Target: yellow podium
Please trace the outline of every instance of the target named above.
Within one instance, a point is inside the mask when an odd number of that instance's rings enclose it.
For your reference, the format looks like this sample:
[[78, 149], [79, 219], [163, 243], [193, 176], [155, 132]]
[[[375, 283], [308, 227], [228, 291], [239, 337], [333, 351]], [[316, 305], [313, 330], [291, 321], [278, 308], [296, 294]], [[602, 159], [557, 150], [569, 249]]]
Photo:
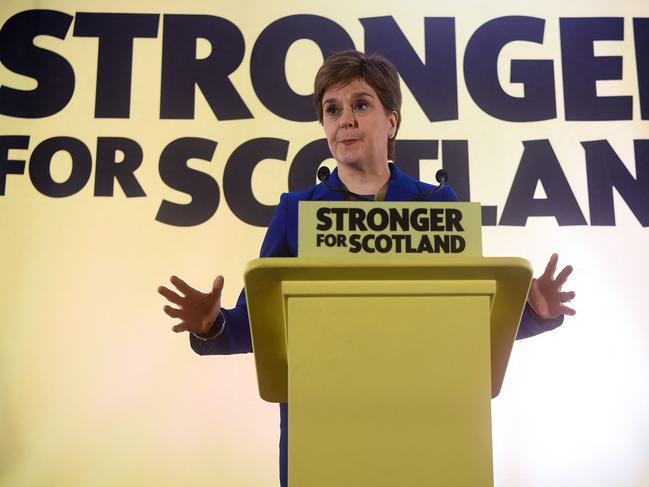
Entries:
[[275, 258], [254, 260], [247, 266], [245, 281], [260, 396], [270, 402], [289, 402], [289, 483], [290, 487], [489, 486], [493, 484], [490, 400], [499, 393], [532, 276], [529, 262], [516, 258], [444, 257], [413, 257]]

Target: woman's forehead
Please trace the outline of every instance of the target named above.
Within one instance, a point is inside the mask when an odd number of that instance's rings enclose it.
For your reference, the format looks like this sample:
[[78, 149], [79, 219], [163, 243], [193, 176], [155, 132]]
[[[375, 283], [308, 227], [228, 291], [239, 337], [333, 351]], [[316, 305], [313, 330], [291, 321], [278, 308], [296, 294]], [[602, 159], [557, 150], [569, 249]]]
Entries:
[[361, 96], [367, 96], [377, 98], [376, 91], [367, 83], [363, 79], [357, 78], [347, 83], [334, 85], [325, 91], [322, 100], [322, 104], [335, 100], [341, 100]]

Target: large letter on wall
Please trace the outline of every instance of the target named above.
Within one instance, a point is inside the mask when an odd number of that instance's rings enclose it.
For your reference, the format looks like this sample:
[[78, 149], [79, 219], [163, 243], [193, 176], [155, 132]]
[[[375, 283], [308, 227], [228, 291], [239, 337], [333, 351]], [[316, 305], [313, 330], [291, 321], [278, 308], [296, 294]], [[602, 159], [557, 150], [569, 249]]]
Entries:
[[512, 60], [510, 82], [524, 84], [524, 97], [515, 97], [506, 93], [499, 82], [497, 68], [498, 58], [503, 47], [513, 41], [526, 41], [541, 44], [543, 40], [545, 20], [531, 17], [512, 16], [494, 19], [484, 24], [473, 34], [467, 46], [464, 61], [464, 72], [466, 85], [474, 101], [487, 113], [499, 119], [516, 122], [538, 121], [556, 118], [556, 101], [554, 87], [553, 62], [549, 60]]
[[634, 32], [636, 62], [640, 103], [641, 116], [642, 120], [649, 120], [649, 18], [633, 18]]
[[[586, 221], [580, 209], [564, 173], [548, 140], [523, 141], [525, 149], [515, 177], [499, 225], [525, 226], [528, 216], [551, 216], [555, 217], [559, 225], [585, 225]], [[547, 198], [534, 199], [534, 194], [539, 181], [543, 185]]]
[[453, 18], [425, 18], [425, 62], [423, 63], [393, 18], [389, 17], [366, 18], [360, 20], [365, 29], [365, 52], [370, 53], [379, 53], [384, 55], [394, 63], [403, 80], [430, 121], [456, 120], [458, 118], [455, 27]]
[[256, 199], [252, 187], [252, 175], [255, 168], [261, 161], [267, 159], [286, 160], [289, 144], [288, 140], [269, 138], [257, 138], [245, 142], [235, 150], [227, 161], [223, 177], [224, 194], [230, 208], [237, 217], [248, 224], [263, 227], [268, 225], [277, 206], [263, 204]]
[[59, 11], [45, 10], [30, 10], [19, 13], [8, 19], [0, 31], [0, 62], [9, 70], [36, 80], [37, 86], [31, 90], [16, 89], [6, 86], [0, 86], [0, 114], [19, 118], [40, 118], [50, 116], [62, 110], [70, 100], [74, 92], [75, 84], [74, 72], [69, 62], [58, 54], [34, 45], [33, 41], [38, 36], [50, 36], [64, 40], [73, 17]]
[[596, 81], [601, 80], [618, 80], [622, 78], [622, 58], [618, 56], [594, 56], [593, 41], [604, 40], [624, 40], [624, 18], [560, 18], [565, 113], [566, 120], [632, 120], [632, 98], [628, 96], [597, 96]]
[[504, 46], [515, 41], [526, 41], [542, 44], [545, 20], [532, 17], [522, 17], [512, 16], [491, 20], [482, 26], [471, 36], [464, 55], [464, 78], [472, 98], [480, 108], [494, 117], [512, 122], [529, 122], [555, 118], [557, 114], [554, 90], [554, 69], [550, 60], [524, 60], [518, 59], [511, 62], [510, 82], [523, 84], [526, 96], [516, 97], [505, 93], [498, 79], [498, 57]]
[[215, 180], [209, 175], [191, 168], [187, 164], [189, 159], [211, 160], [216, 149], [217, 143], [206, 139], [186, 137], [171, 142], [162, 152], [160, 157], [159, 170], [161, 178], [168, 186], [191, 196], [190, 204], [178, 204], [163, 199], [155, 219], [163, 223], [178, 226], [194, 226], [209, 220], [218, 208], [220, 197], [219, 187]]
[[97, 37], [99, 41], [97, 71], [95, 113], [95, 118], [128, 118], [130, 113], [131, 82], [133, 55], [133, 44], [135, 38], [153, 38], [157, 36], [159, 15], [155, 14], [87, 13], [78, 13], [75, 20], [74, 37]]
[[586, 155], [591, 225], [615, 226], [615, 216], [613, 198], [613, 190], [614, 186], [643, 227], [649, 226], [649, 140], [634, 140], [635, 154], [636, 176], [635, 180], [606, 140], [582, 142]]
[[285, 71], [285, 63], [287, 52], [293, 43], [302, 39], [310, 40], [317, 44], [325, 58], [337, 51], [354, 48], [353, 41], [340, 25], [324, 17], [312, 15], [292, 15], [273, 22], [261, 33], [253, 48], [250, 67], [253, 86], [260, 101], [274, 114], [288, 120], [309, 122], [316, 120], [311, 95], [301, 95], [294, 92], [288, 83]]
[[[201, 15], [164, 15], [164, 24], [160, 116], [164, 119], [190, 119], [194, 118], [195, 84], [199, 87], [214, 114], [221, 120], [245, 119], [253, 117], [228, 76], [241, 64], [245, 47], [242, 33], [233, 23], [220, 17]], [[211, 44], [211, 53], [203, 59], [197, 59], [196, 45], [197, 39], [205, 39]]]

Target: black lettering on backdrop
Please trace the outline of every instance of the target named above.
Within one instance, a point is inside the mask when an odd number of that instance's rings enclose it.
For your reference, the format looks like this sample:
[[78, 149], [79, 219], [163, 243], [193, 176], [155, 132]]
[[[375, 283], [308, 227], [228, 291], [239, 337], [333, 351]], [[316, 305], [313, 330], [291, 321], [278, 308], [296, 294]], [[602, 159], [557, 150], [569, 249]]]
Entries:
[[[253, 117], [229, 77], [239, 66], [243, 58], [245, 47], [243, 35], [237, 26], [224, 18], [205, 15], [164, 15], [164, 25], [162, 59], [160, 119], [193, 119], [195, 111], [195, 86], [198, 86], [216, 117], [221, 120], [247, 119]], [[197, 59], [197, 39], [205, 39], [211, 44], [211, 53], [203, 59]]]
[[438, 140], [396, 140], [395, 144], [397, 164], [402, 171], [411, 177], [418, 180], [421, 178], [420, 171], [420, 160], [434, 160], [438, 158]]
[[[468, 147], [468, 140], [442, 140], [442, 168], [449, 173], [449, 183], [453, 188], [460, 201], [470, 201]], [[437, 140], [411, 140], [396, 140], [397, 162], [400, 169], [410, 176], [418, 180], [422, 179], [420, 168], [420, 160], [438, 160], [438, 151], [439, 145]]]
[[6, 185], [6, 178], [8, 174], [13, 174], [20, 175], [24, 174], [25, 168], [25, 160], [15, 160], [9, 159], [9, 151], [13, 149], [27, 149], [29, 145], [29, 136], [8, 135], [0, 135], [0, 195], [5, 195]]
[[238, 218], [248, 224], [263, 227], [268, 226], [276, 207], [275, 205], [265, 205], [259, 202], [254, 195], [251, 185], [252, 174], [258, 163], [265, 159], [275, 159], [285, 161], [288, 151], [289, 141], [275, 138], [257, 138], [245, 142], [236, 149], [227, 161], [223, 177], [224, 195], [229, 207]]
[[[118, 182], [127, 197], [136, 197], [147, 196], [135, 176], [134, 172], [141, 165], [143, 158], [143, 151], [139, 144], [131, 139], [119, 137], [98, 137], [97, 144], [95, 186], [94, 192], [95, 196], [114, 196], [114, 180]], [[118, 162], [117, 153], [121, 153], [123, 157]]]
[[636, 179], [631, 175], [623, 163], [606, 140], [582, 142], [586, 155], [588, 189], [591, 225], [615, 226], [615, 216], [613, 194], [613, 188], [615, 188], [643, 227], [649, 226], [649, 140], [634, 140]]
[[[195, 109], [194, 91], [197, 84], [215, 115], [221, 120], [253, 117], [228, 76], [240, 67], [246, 47], [239, 28], [226, 19], [205, 15], [166, 15], [162, 53], [161, 118], [193, 118]], [[544, 19], [511, 16], [491, 20], [478, 29], [467, 45], [463, 68], [471, 95], [481, 108], [497, 117], [514, 121], [535, 120], [557, 117], [552, 60], [514, 60], [511, 64], [511, 82], [524, 84], [524, 97], [513, 97], [504, 92], [497, 79], [496, 61], [504, 46], [516, 40], [543, 44]], [[36, 88], [27, 91], [0, 84], [0, 114], [22, 118], [40, 118], [56, 114], [68, 105], [75, 89], [75, 73], [69, 62], [57, 53], [34, 45], [37, 36], [65, 40], [73, 17], [54, 10], [28, 10], [11, 16], [0, 29], [0, 61], [9, 71], [34, 79]], [[424, 18], [424, 55], [420, 58], [392, 16], [359, 19], [365, 31], [365, 52], [380, 51], [392, 59], [420, 107], [431, 121], [457, 118], [457, 84], [454, 18]], [[594, 56], [593, 42], [602, 40], [623, 41], [625, 20], [620, 17], [559, 19], [567, 120], [632, 120], [632, 96], [597, 96], [597, 80], [622, 80], [622, 56]], [[279, 116], [293, 120], [314, 120], [309, 95], [296, 94], [288, 84], [284, 63], [292, 42], [303, 39], [313, 41], [325, 56], [336, 49], [353, 48], [353, 41], [341, 26], [328, 18], [311, 15], [291, 15], [270, 24], [254, 44], [250, 69], [253, 86], [262, 103]], [[129, 118], [134, 39], [157, 37], [159, 14], [76, 13], [74, 37], [96, 37], [98, 42], [96, 117]], [[560, 225], [585, 224], [583, 216], [548, 141], [524, 142], [525, 150], [500, 224], [524, 224], [528, 216], [555, 216]], [[647, 197], [642, 194], [648, 183], [647, 141], [635, 141], [636, 175], [635, 179], [606, 141], [584, 142], [592, 225], [615, 225], [612, 191], [617, 190], [643, 227], [649, 222]], [[84, 142], [70, 137], [54, 137], [38, 144], [31, 155], [29, 173], [36, 190], [55, 197], [69, 196], [83, 189], [92, 171], [92, 159]], [[134, 173], [143, 160], [142, 148], [134, 140], [117, 137], [97, 137], [95, 196], [113, 196], [115, 179], [128, 197], [145, 195]], [[470, 200], [468, 140], [440, 141], [421, 140], [399, 142], [397, 164], [418, 179], [420, 159], [440, 159], [460, 200]], [[193, 202], [178, 213], [187, 226], [218, 206], [219, 187], [210, 175], [186, 168], [187, 153], [169, 181], [188, 190]], [[317, 167], [330, 156], [325, 138], [306, 144], [296, 155], [289, 168], [289, 190], [296, 190], [313, 184]], [[649, 18], [633, 18], [633, 29], [641, 119], [649, 120]], [[249, 177], [260, 159], [226, 166], [229, 180], [248, 190], [238, 194], [234, 188], [228, 199], [241, 204], [240, 212], [267, 223], [272, 207], [255, 200], [249, 180], [235, 174], [242, 168]], [[27, 149], [30, 135], [0, 135], [0, 194], [5, 194], [8, 174], [26, 174], [26, 161], [10, 159], [9, 149]], [[65, 182], [55, 181], [52, 175], [58, 152], [68, 153], [73, 167]], [[212, 52], [197, 60], [196, 39], [206, 39]], [[496, 224], [496, 207], [483, 207], [483, 224]], [[268, 155], [271, 150], [243, 142], [250, 154]], [[533, 191], [540, 180], [549, 198], [534, 200]], [[175, 205], [164, 201], [158, 214], [164, 216], [164, 209]], [[169, 158], [181, 145], [171, 142]], [[208, 202], [204, 195], [218, 195]], [[469, 87], [471, 77], [478, 86]], [[284, 159], [287, 151], [277, 150]]]
[[180, 226], [192, 226], [200, 224], [210, 219], [218, 208], [220, 197], [220, 192], [217, 182], [209, 175], [191, 168], [187, 166], [188, 159], [198, 159], [210, 162], [217, 147], [217, 142], [200, 138], [185, 137], [170, 142], [163, 150], [160, 157], [159, 170], [161, 178], [168, 186], [191, 196], [191, 201], [187, 204], [179, 204], [163, 200], [156, 215], [155, 220], [171, 225]]
[[288, 187], [289, 191], [298, 191], [309, 187], [316, 183], [317, 170], [325, 160], [332, 158], [328, 145], [327, 140], [323, 138], [311, 142], [304, 146], [295, 156], [290, 166], [288, 180]]
[[[449, 173], [449, 184], [455, 192], [459, 201], [470, 201], [470, 189], [468, 140], [442, 140], [442, 168]], [[422, 179], [419, 164], [421, 160], [433, 160], [438, 158], [438, 140], [396, 140], [397, 163], [400, 169], [407, 174], [416, 179]], [[497, 222], [497, 206], [483, 205], [481, 209], [483, 226], [495, 226]]]
[[649, 120], [649, 18], [633, 18], [636, 61], [641, 116], [642, 120]]
[[[469, 165], [468, 140], [442, 140], [442, 167], [446, 170], [449, 175], [449, 183], [455, 191], [459, 201], [467, 202], [471, 201], [470, 194], [470, 174]], [[497, 207], [490, 205], [481, 205], [481, 217], [483, 226], [495, 226], [497, 223]]]
[[95, 109], [95, 118], [129, 118], [130, 114], [131, 82], [133, 54], [133, 43], [135, 38], [153, 38], [157, 37], [159, 14], [104, 13], [87, 13], [79, 12], [75, 16], [74, 37], [98, 37], [98, 52]]
[[475, 31], [467, 45], [464, 60], [464, 72], [466, 85], [471, 96], [477, 105], [487, 113], [499, 119], [515, 122], [539, 121], [556, 118], [556, 105], [553, 64], [552, 60], [512, 60], [510, 79], [511, 83], [522, 83], [524, 87], [524, 97], [511, 96], [504, 91], [498, 79], [497, 66], [498, 57], [504, 46], [515, 41], [525, 41], [543, 44], [545, 20], [539, 18], [519, 16], [509, 16], [490, 20]]
[[[92, 171], [92, 156], [86, 145], [80, 140], [70, 137], [53, 137], [43, 141], [34, 148], [29, 163], [29, 174], [33, 185], [42, 194], [52, 197], [65, 197], [75, 194], [83, 188], [89, 179]], [[52, 159], [57, 152], [68, 152], [72, 162], [70, 175], [64, 182], [58, 182], [53, 179], [51, 173]]]
[[312, 94], [301, 95], [294, 92], [288, 83], [285, 71], [285, 61], [288, 50], [295, 41], [305, 39], [313, 41], [320, 49], [324, 58], [337, 51], [354, 48], [353, 40], [341, 26], [328, 18], [314, 15], [292, 15], [274, 21], [263, 30], [256, 41], [251, 55], [250, 70], [253, 87], [260, 101], [274, 114], [288, 120], [303, 122], [309, 122], [317, 119], [313, 109]]
[[[240, 66], [245, 50], [243, 35], [237, 26], [224, 18], [206, 15], [164, 15], [165, 26], [162, 44], [161, 119], [185, 119], [194, 117], [194, 89], [197, 84], [213, 112], [221, 121], [253, 117], [228, 76]], [[557, 117], [552, 60], [514, 60], [511, 64], [511, 82], [524, 84], [524, 97], [509, 96], [497, 80], [497, 59], [503, 47], [513, 41], [543, 42], [544, 20], [532, 17], [510, 16], [490, 20], [476, 30], [466, 46], [463, 67], [469, 92], [479, 106], [495, 117], [513, 121], [542, 120]], [[0, 61], [7, 69], [36, 80], [36, 88], [28, 91], [0, 85], [0, 113], [23, 118], [38, 118], [52, 115], [64, 108], [74, 94], [75, 73], [69, 62], [57, 53], [35, 46], [34, 39], [40, 35], [65, 39], [73, 18], [67, 13], [51, 10], [25, 10], [9, 18], [0, 30]], [[382, 51], [393, 60], [419, 105], [431, 121], [457, 118], [457, 86], [454, 18], [424, 17], [425, 62], [420, 59], [392, 16], [359, 19], [365, 31], [365, 51]], [[566, 120], [630, 120], [632, 116], [632, 96], [597, 96], [596, 81], [622, 79], [622, 56], [594, 56], [593, 43], [600, 40], [624, 40], [624, 19], [620, 17], [559, 18], [566, 114]], [[308, 39], [317, 44], [325, 56], [334, 50], [353, 47], [353, 41], [342, 27], [329, 18], [313, 15], [291, 15], [271, 23], [258, 38], [253, 49], [250, 70], [255, 91], [264, 105], [278, 115], [291, 120], [313, 120], [309, 96], [296, 93], [287, 84], [284, 62], [287, 51], [295, 40]], [[156, 38], [159, 14], [78, 12], [76, 16], [74, 36], [98, 38], [96, 117], [127, 118], [129, 114], [133, 43], [136, 38]], [[649, 18], [634, 18], [633, 23], [638, 86], [642, 119], [649, 119], [648, 70]], [[203, 59], [196, 59], [196, 39], [206, 39], [213, 51]]]
[[9, 70], [36, 80], [37, 86], [32, 90], [15, 89], [3, 84], [0, 87], [0, 115], [31, 119], [50, 116], [62, 110], [73, 96], [75, 85], [75, 77], [73, 69], [69, 62], [57, 53], [35, 46], [33, 42], [36, 37], [42, 35], [65, 39], [73, 17], [65, 13], [51, 10], [30, 10], [18, 13], [7, 20], [0, 30], [0, 63]]
[[[560, 225], [582, 225], [586, 222], [548, 140], [524, 141], [524, 151], [499, 224], [524, 226], [530, 216], [554, 216]], [[615, 226], [613, 187], [617, 190], [641, 225], [649, 227], [649, 197], [645, 193], [649, 178], [649, 140], [635, 140], [636, 178], [632, 176], [606, 140], [582, 142], [586, 155], [588, 191], [592, 225]], [[211, 176], [186, 167], [187, 158], [211, 160], [216, 142], [187, 138], [171, 142], [160, 157], [160, 174], [163, 181], [173, 188], [192, 196], [192, 203], [184, 205], [163, 201], [156, 219], [165, 223], [180, 226], [196, 225], [208, 220], [217, 209], [220, 189]], [[37, 145], [30, 158], [29, 176], [36, 190], [48, 196], [64, 197], [74, 195], [86, 185], [92, 171], [92, 159], [87, 147], [82, 141], [69, 137], [53, 137]], [[243, 222], [259, 226], [267, 226], [275, 207], [257, 202], [251, 187], [251, 178], [257, 163], [268, 158], [285, 160], [289, 142], [281, 139], [254, 139], [243, 144], [229, 158], [224, 175], [224, 192], [233, 211]], [[118, 182], [127, 197], [147, 196], [135, 176], [143, 158], [142, 148], [132, 139], [116, 137], [98, 137], [94, 196], [114, 196], [114, 179]], [[0, 196], [6, 193], [7, 174], [21, 175], [25, 173], [26, 160], [10, 160], [9, 151], [28, 149], [30, 136], [0, 136]], [[71, 159], [72, 169], [66, 180], [58, 183], [52, 176], [52, 162], [57, 152], [66, 152]], [[365, 230], [366, 225], [359, 210], [350, 210], [348, 217], [352, 229]], [[332, 209], [337, 231], [343, 228], [343, 213], [348, 210]], [[548, 198], [536, 199], [533, 194], [539, 182], [543, 185]], [[384, 222], [372, 220], [372, 229]], [[192, 149], [192, 141], [197, 141], [198, 146]]]
[[624, 18], [605, 18], [560, 18], [561, 51], [562, 59], [565, 111], [566, 120], [632, 120], [632, 96], [597, 96], [596, 80], [622, 80], [622, 56], [594, 56], [593, 42], [600, 40], [624, 40]]
[[360, 19], [365, 35], [365, 52], [370, 53], [378, 52], [384, 55], [394, 63], [403, 81], [411, 91], [415, 99], [430, 121], [457, 120], [458, 116], [456, 52], [454, 18], [441, 18], [425, 17], [424, 22], [425, 50], [425, 63], [421, 60], [392, 16]]
[[[564, 173], [548, 140], [523, 141], [524, 151], [504, 208], [499, 225], [525, 226], [529, 216], [554, 216], [560, 226], [573, 225], [585, 225], [586, 221], [581, 211]], [[538, 181], [543, 185], [547, 198], [535, 199], [534, 195]]]

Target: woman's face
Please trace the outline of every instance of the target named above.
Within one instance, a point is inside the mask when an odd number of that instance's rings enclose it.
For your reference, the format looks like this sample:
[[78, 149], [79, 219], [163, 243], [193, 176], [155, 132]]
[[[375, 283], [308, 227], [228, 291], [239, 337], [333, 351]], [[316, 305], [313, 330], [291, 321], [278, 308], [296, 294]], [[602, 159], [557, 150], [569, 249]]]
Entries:
[[348, 84], [341, 86], [335, 86], [325, 91], [323, 98], [323, 125], [331, 153], [339, 165], [353, 165], [362, 170], [367, 170], [387, 163], [387, 141], [395, 132], [398, 116], [396, 112], [387, 113], [374, 89], [361, 79], [356, 79]]

